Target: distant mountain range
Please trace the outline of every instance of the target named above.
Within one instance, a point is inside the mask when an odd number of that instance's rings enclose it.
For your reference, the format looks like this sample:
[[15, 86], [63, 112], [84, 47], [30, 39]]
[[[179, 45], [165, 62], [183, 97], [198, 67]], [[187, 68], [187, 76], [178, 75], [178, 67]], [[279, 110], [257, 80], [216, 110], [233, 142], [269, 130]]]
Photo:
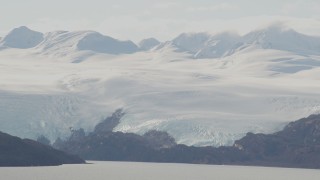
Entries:
[[166, 43], [166, 45], [171, 45], [182, 51], [186, 51], [192, 54], [194, 58], [219, 58], [231, 55], [241, 50], [252, 47], [257, 47], [265, 49], [269, 49], [282, 50], [297, 53], [303, 55], [320, 55], [320, 37], [308, 36], [297, 32], [291, 29], [285, 29], [279, 26], [272, 26], [265, 29], [254, 31], [242, 36], [232, 33], [227, 32], [219, 34], [213, 35], [206, 33], [186, 33], [182, 34], [173, 40]]
[[[97, 32], [91, 31], [79, 31], [75, 32], [61, 31], [50, 32], [45, 34], [31, 30], [24, 26], [14, 29], [7, 35], [1, 40], [0, 45], [3, 48], [14, 48], [23, 49], [34, 48], [43, 53], [59, 53], [63, 56], [63, 52], [82, 51], [92, 51], [97, 53], [116, 54], [124, 54], [133, 53], [139, 51], [140, 49], [138, 46], [131, 41], [121, 41], [108, 36], [105, 36]], [[159, 43], [156, 39], [145, 39], [140, 44], [142, 50], [148, 50], [155, 46]]]
[[131, 41], [121, 41], [94, 31], [74, 31], [76, 32], [60, 31], [50, 32], [45, 34], [31, 30], [24, 26], [15, 29], [8, 33], [0, 42], [0, 48], [16, 48], [23, 49], [34, 48], [43, 53], [59, 53], [64, 56], [63, 52], [67, 53], [71, 51], [92, 51], [97, 53], [116, 54], [128, 54], [140, 51], [147, 51], [153, 49], [159, 50], [167, 46], [175, 47], [177, 51], [183, 51], [189, 53], [196, 59], [209, 58], [219, 58], [231, 55], [241, 50], [252, 47], [259, 47], [265, 49], [269, 49], [282, 50], [296, 53], [302, 55], [320, 55], [320, 37], [312, 36], [308, 36], [297, 32], [291, 29], [286, 29], [280, 26], [275, 25], [264, 29], [251, 32], [243, 36], [234, 33], [226, 32], [213, 35], [206, 33], [184, 33], [175, 38], [171, 41], [160, 43], [156, 38], [151, 38], [143, 40], [137, 45]]

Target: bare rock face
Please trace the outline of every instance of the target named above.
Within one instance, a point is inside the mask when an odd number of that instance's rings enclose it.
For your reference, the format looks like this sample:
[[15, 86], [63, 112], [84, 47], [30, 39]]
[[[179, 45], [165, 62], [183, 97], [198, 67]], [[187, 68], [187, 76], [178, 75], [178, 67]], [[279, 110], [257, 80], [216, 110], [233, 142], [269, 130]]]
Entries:
[[174, 138], [170, 136], [167, 132], [158, 131], [154, 130], [151, 130], [144, 134], [143, 137], [149, 142], [150, 146], [156, 149], [169, 148], [173, 147], [173, 146], [177, 145]]
[[289, 141], [301, 144], [310, 145], [320, 145], [320, 115], [312, 115], [308, 117], [301, 119], [301, 120], [289, 123], [283, 130], [275, 134], [282, 137]]
[[72, 133], [70, 137], [69, 136], [69, 140], [74, 141], [81, 141], [84, 136], [85, 138], [85, 132], [83, 128], [78, 129], [80, 130], [72, 130]]
[[37, 142], [42, 143], [42, 144], [50, 146], [51, 142], [48, 138], [43, 135], [42, 135], [37, 138]]
[[243, 138], [235, 142], [235, 146], [249, 156], [250, 161], [247, 162], [248, 164], [292, 167], [315, 168], [320, 168], [320, 139], [319, 141], [320, 133], [320, 115], [312, 115], [308, 117], [301, 119], [297, 121], [289, 123], [283, 130], [273, 134], [268, 135], [262, 134], [257, 134], [249, 133]]
[[97, 134], [104, 134], [110, 132], [112, 132], [115, 127], [119, 124], [121, 119], [125, 114], [122, 109], [118, 109], [109, 117], [108, 117], [104, 120], [95, 126], [94, 133]]

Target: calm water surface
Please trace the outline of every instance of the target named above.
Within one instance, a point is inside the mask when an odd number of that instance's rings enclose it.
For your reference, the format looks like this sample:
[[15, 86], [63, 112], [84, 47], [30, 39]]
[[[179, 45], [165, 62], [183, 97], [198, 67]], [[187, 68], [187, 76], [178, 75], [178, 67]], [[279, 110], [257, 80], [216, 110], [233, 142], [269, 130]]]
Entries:
[[320, 170], [300, 169], [277, 168], [255, 167], [231, 166], [200, 165], [180, 164], [141, 163], [123, 162], [89, 162], [93, 164], [79, 165], [66, 165], [55, 167], [34, 167], [20, 168], [0, 168], [0, 179], [3, 180], [320, 180]]

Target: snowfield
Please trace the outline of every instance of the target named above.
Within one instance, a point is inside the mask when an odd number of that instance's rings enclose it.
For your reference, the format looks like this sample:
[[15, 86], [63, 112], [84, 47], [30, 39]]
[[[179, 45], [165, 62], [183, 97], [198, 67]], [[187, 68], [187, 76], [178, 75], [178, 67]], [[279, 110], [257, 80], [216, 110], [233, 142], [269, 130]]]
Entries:
[[[64, 137], [70, 133], [70, 128], [83, 128], [89, 131], [100, 121], [119, 108], [123, 108], [126, 113], [116, 131], [133, 132], [141, 134], [152, 129], [167, 131], [180, 143], [199, 146], [212, 145], [229, 145], [249, 132], [271, 133], [280, 129], [287, 123], [320, 111], [320, 41], [316, 38], [312, 38], [289, 31], [276, 31], [272, 29], [249, 36], [243, 44], [229, 45], [241, 37], [226, 36], [227, 41], [219, 44], [225, 36], [198, 36], [198, 34], [182, 36], [177, 40], [162, 43], [149, 51], [137, 51], [131, 53], [136, 47], [129, 41], [120, 41], [92, 32], [53, 32], [44, 34], [43, 41], [34, 47], [34, 41], [30, 41], [30, 31], [27, 40], [33, 43], [26, 49], [26, 42], [13, 42], [23, 44], [25, 49], [5, 46], [4, 38], [0, 42], [0, 112], [0, 130], [17, 136], [33, 138], [43, 134], [53, 140], [59, 136]], [[289, 39], [290, 46], [277, 38], [277, 33], [287, 33]], [[102, 45], [116, 47], [115, 53], [110, 54], [101, 49]], [[307, 47], [301, 48], [301, 43], [294, 47], [294, 42], [307, 43]], [[214, 51], [217, 44], [219, 52], [207, 54]], [[182, 51], [181, 43], [188, 44]], [[196, 47], [188, 47], [195, 41]], [[259, 40], [253, 42], [254, 37]]]
[[1, 177], [7, 180], [25, 179], [26, 180], [65, 180], [75, 179], [80, 180], [99, 180], [105, 178], [109, 179], [126, 180], [136, 179], [141, 180], [147, 180], [151, 179], [156, 180], [197, 180], [195, 179], [208, 180], [216, 179], [223, 180], [232, 180], [236, 179], [241, 180], [272, 180], [276, 179], [287, 180], [302, 180], [300, 179], [317, 180], [320, 178], [320, 174], [319, 170], [303, 169], [274, 168], [258, 167], [230, 166], [202, 165], [180, 164], [141, 163], [120, 162], [89, 162], [93, 164], [75, 165], [66, 165], [55, 167], [30, 167], [24, 168], [20, 167], [8, 168], [0, 168]]

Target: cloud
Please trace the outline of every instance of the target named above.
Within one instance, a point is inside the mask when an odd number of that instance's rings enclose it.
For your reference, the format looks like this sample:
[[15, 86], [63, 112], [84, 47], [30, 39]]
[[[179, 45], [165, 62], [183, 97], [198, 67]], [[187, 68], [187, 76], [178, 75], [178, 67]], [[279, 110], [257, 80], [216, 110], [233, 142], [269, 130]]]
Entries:
[[[276, 24], [280, 24], [286, 27], [291, 28], [303, 33], [313, 35], [320, 35], [320, 21], [312, 18], [295, 18], [284, 16], [255, 16], [230, 19], [206, 19], [199, 21], [200, 20], [180, 19], [148, 19], [143, 21], [135, 17], [130, 17], [124, 16], [119, 19], [119, 17], [115, 17], [107, 19], [101, 24], [97, 30], [120, 39], [131, 39], [137, 42], [143, 38], [154, 37], [164, 41], [172, 39], [181, 33], [186, 32], [201, 32], [218, 33], [224, 31], [234, 31], [240, 34], [245, 34], [251, 31], [267, 27], [268, 26]], [[118, 24], [115, 27], [114, 24]]]
[[84, 18], [76, 19], [77, 20], [71, 19], [65, 19], [47, 18], [41, 18], [31, 23], [27, 24], [27, 26], [35, 30], [38, 30], [43, 32], [47, 32], [55, 30], [67, 30], [71, 31], [78, 30], [83, 30], [94, 29], [96, 26], [88, 19]]
[[292, 13], [293, 13], [298, 10], [301, 6], [302, 5], [301, 2], [297, 1], [296, 2], [292, 2], [284, 4], [281, 9], [281, 13], [287, 15], [291, 14]]
[[213, 11], [217, 11], [234, 10], [239, 8], [236, 5], [228, 3], [221, 3], [219, 4], [212, 5], [206, 6], [189, 7], [188, 6], [187, 11], [192, 12], [198, 12]]
[[95, 28], [95, 30], [114, 37], [120, 39], [124, 40], [129, 39], [137, 42], [144, 38], [155, 37], [160, 39], [164, 41], [173, 38], [177, 34], [181, 32], [181, 27], [183, 27], [184, 22], [178, 21], [171, 19], [163, 19], [159, 18], [155, 19], [143, 19], [133, 16], [119, 16], [115, 17], [108, 17]]
[[111, 5], [111, 8], [116, 9], [122, 8], [121, 7], [121, 5], [119, 4], [115, 4]]
[[177, 2], [159, 2], [161, 3], [156, 3], [152, 6], [155, 8], [164, 9], [176, 7], [179, 5]]
[[159, 17], [155, 18], [142, 18], [138, 16], [119, 15], [115, 16], [109, 16], [102, 21], [93, 22], [86, 18], [74, 20], [44, 18], [40, 19], [33, 23], [26, 25], [37, 31], [45, 32], [57, 30], [94, 30], [113, 37], [119, 39], [125, 40], [129, 39], [138, 42], [142, 39], [151, 37], [155, 37], [162, 41], [170, 40], [172, 39], [181, 33], [186, 32], [201, 32], [218, 33], [224, 31], [234, 31], [240, 34], [244, 34], [250, 31], [266, 27], [276, 22], [281, 23], [298, 31], [307, 34], [316, 35], [320, 36], [320, 20], [315, 18], [296, 18], [285, 16], [252, 16], [239, 18], [227, 19], [210, 18], [204, 19], [197, 19], [183, 18], [185, 19], [163, 18]]
[[293, 1], [289, 3], [285, 3], [282, 7], [280, 11], [281, 14], [286, 15], [293, 15], [298, 16], [296, 15], [303, 16], [311, 16], [318, 15], [319, 18], [320, 5], [320, 1], [316, 0], [312, 0], [306, 1], [298, 0], [300, 1]]

